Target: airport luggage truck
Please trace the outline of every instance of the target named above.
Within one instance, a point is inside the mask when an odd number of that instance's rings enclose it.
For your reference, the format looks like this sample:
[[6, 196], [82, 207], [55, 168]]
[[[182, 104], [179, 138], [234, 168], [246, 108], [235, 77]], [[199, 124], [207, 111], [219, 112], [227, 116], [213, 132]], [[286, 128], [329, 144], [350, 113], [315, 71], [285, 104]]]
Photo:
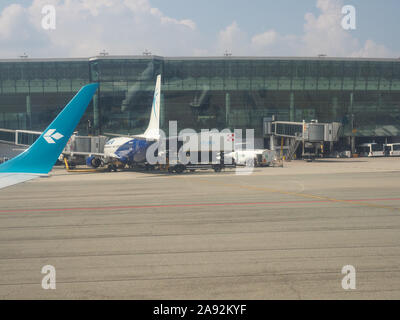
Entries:
[[[189, 162], [186, 165], [178, 161], [176, 164], [167, 163], [168, 172], [171, 173], [175, 172], [177, 173], [181, 173], [187, 170], [191, 172], [198, 170], [208, 170], [212, 169], [216, 172], [220, 172], [227, 168], [236, 168], [236, 164], [234, 161], [231, 163], [224, 163], [224, 156], [223, 152], [219, 152], [218, 159], [205, 163], [200, 161], [201, 159], [201, 153], [197, 151], [197, 156], [198, 160], [197, 163], [193, 163]], [[211, 157], [212, 155], [210, 151], [208, 159], [212, 159]]]

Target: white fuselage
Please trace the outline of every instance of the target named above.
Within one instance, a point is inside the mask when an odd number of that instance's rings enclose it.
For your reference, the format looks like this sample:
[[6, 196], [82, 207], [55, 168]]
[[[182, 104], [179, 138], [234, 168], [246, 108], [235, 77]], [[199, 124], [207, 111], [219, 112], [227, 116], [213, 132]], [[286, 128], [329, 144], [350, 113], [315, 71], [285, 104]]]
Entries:
[[129, 142], [133, 138], [125, 137], [116, 137], [118, 138], [113, 138], [106, 143], [104, 147], [104, 154], [105, 158], [118, 158], [116, 151], [123, 145]]

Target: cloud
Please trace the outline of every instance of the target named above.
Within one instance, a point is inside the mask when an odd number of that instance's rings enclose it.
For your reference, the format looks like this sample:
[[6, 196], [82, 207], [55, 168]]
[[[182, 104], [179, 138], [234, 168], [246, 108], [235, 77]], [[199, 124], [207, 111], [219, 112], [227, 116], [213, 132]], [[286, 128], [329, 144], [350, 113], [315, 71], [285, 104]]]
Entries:
[[306, 55], [310, 55], [314, 56], [322, 53], [331, 56], [346, 57], [344, 56], [357, 57], [389, 57], [394, 55], [389, 49], [382, 45], [377, 44], [371, 40], [366, 40], [365, 44], [360, 44], [360, 41], [352, 35], [352, 31], [348, 31], [344, 30], [341, 23], [343, 18], [342, 12], [343, 2], [335, 0], [317, 0], [316, 6], [320, 11], [319, 17], [307, 12], [305, 16], [304, 34], [302, 38], [303, 45], [302, 49], [302, 53]]
[[364, 45], [361, 49], [352, 53], [351, 56], [354, 57], [372, 58], [377, 57], [395, 57], [394, 53], [384, 46], [376, 43], [372, 40], [367, 40]]
[[278, 35], [276, 31], [274, 30], [270, 30], [260, 34], [258, 34], [252, 37], [251, 41], [253, 45], [261, 47], [273, 45], [277, 39]]
[[[16, 4], [11, 5], [2, 10], [0, 17], [0, 45], [2, 49], [0, 53], [0, 58], [13, 58], [25, 51], [32, 57], [63, 57], [90, 56], [97, 55], [102, 49], [106, 49], [110, 54], [141, 54], [144, 49], [150, 49], [153, 54], [168, 55], [173, 55], [179, 52], [190, 55], [196, 50], [199, 37], [195, 22], [189, 19], [180, 20], [166, 15], [157, 8], [153, 8], [148, 0], [34, 0], [31, 5], [25, 8]], [[41, 11], [43, 7], [49, 4], [54, 5], [56, 9], [56, 30], [44, 30], [41, 26], [43, 15]]]
[[196, 25], [192, 20], [188, 19], [179, 20], [165, 16], [158, 8], [151, 8], [150, 10], [151, 14], [159, 18], [162, 24], [173, 24], [185, 26], [193, 30], [197, 29], [196, 28]]
[[224, 29], [219, 32], [217, 42], [216, 51], [217, 49], [216, 55], [222, 55], [226, 51], [236, 54], [236, 55], [241, 54], [245, 54], [247, 50], [248, 44], [248, 38], [247, 34], [240, 29], [238, 23], [234, 21]]
[[[25, 7], [18, 4], [13, 4], [6, 7], [0, 13], [0, 58], [14, 58], [26, 52], [32, 57], [87, 57], [96, 55], [104, 49], [112, 55], [124, 55], [141, 54], [146, 48], [154, 54], [167, 56], [222, 55], [226, 50], [234, 55], [283, 56], [315, 56], [322, 53], [329, 56], [346, 57], [390, 57], [399, 56], [383, 45], [371, 39], [361, 42], [354, 36], [354, 32], [344, 30], [341, 25], [343, 0], [316, 0], [318, 14], [305, 13], [303, 31], [300, 35], [282, 34], [274, 29], [268, 29], [256, 34], [249, 34], [242, 30], [238, 22], [234, 21], [218, 32], [213, 40], [207, 39], [192, 19], [180, 19], [164, 14], [160, 9], [152, 7], [149, 0], [33, 0], [30, 6]], [[41, 26], [43, 15], [40, 10], [47, 4], [55, 5], [57, 16], [57, 30], [44, 30]]]
[[316, 0], [316, 6], [320, 13], [317, 16], [312, 13], [306, 13], [304, 17], [303, 33], [301, 35], [279, 34], [276, 30], [271, 29], [259, 34], [255, 34], [250, 38], [242, 31], [236, 22], [233, 23], [219, 33], [217, 48], [223, 45], [232, 49], [233, 55], [239, 55], [243, 54], [250, 55], [273, 56], [271, 55], [296, 56], [316, 56], [320, 54], [324, 54], [334, 57], [392, 57], [396, 55], [383, 45], [377, 43], [370, 39], [367, 40], [363, 43], [353, 36], [352, 31], [347, 31], [343, 29], [341, 24], [343, 17], [342, 12], [343, 2], [339, 0]]
[[341, 22], [343, 17], [341, 12], [342, 10], [342, 6], [341, 1], [323, 0], [317, 0], [317, 7], [320, 11], [320, 15], [316, 16], [311, 13], [307, 13], [305, 17], [304, 34], [301, 39], [303, 45], [301, 49], [301, 54], [315, 56], [319, 54], [326, 54], [330, 56], [349, 56], [359, 49], [359, 41], [351, 35], [351, 31], [347, 31], [342, 28]]

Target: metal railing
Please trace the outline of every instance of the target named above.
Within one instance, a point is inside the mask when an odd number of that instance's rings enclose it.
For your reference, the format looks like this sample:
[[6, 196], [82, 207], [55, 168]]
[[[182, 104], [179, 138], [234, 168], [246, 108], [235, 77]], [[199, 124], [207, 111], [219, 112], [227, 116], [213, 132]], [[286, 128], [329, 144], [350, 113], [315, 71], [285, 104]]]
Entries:
[[300, 138], [303, 132], [303, 123], [290, 122], [280, 121], [274, 121], [276, 122], [272, 122], [272, 133], [276, 136], [292, 138]]
[[16, 130], [6, 129], [0, 128], [0, 141], [8, 143], [12, 143], [16, 145], [24, 146], [28, 146], [34, 143], [38, 137], [43, 133], [38, 131], [24, 130]]

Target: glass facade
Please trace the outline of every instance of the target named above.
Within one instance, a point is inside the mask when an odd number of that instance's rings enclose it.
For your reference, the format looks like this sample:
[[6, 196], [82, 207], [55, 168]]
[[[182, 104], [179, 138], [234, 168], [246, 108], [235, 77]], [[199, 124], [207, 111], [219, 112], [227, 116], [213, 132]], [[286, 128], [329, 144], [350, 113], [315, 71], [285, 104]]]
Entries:
[[195, 129], [254, 128], [256, 137], [262, 137], [263, 118], [274, 115], [281, 121], [297, 121], [317, 119], [321, 122], [339, 121], [344, 125], [343, 136], [372, 137], [400, 137], [400, 60], [390, 59], [285, 58], [237, 58], [233, 57], [203, 58], [166, 58], [154, 56], [131, 56], [127, 57], [96, 57], [88, 59], [0, 60], [0, 128], [43, 130], [82, 85], [92, 82], [100, 82], [100, 88], [79, 126], [80, 133], [86, 134], [88, 130], [92, 133], [136, 134], [144, 131], [148, 123], [156, 76], [162, 73], [161, 125], [167, 132], [169, 119], [178, 121], [178, 129], [189, 128]]
[[[83, 85], [90, 82], [89, 75], [89, 65], [87, 60], [72, 59], [70, 60], [36, 60], [26, 61], [16, 60], [10, 61], [4, 60], [0, 60], [0, 128], [37, 130], [42, 131], [50, 123], [65, 105]], [[86, 121], [92, 117], [90, 110], [84, 116], [83, 121]]]

